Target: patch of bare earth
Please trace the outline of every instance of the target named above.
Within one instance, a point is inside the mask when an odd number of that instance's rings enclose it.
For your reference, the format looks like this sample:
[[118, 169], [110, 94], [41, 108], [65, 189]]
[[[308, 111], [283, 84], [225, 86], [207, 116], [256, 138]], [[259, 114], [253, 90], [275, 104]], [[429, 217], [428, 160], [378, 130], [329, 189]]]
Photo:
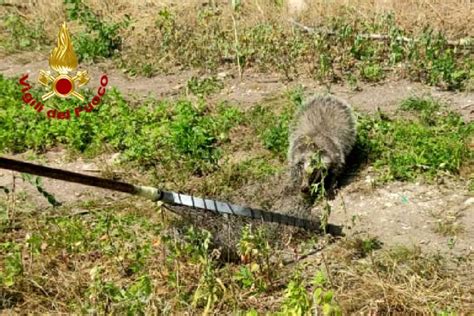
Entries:
[[331, 203], [332, 209], [330, 221], [335, 224], [344, 225], [346, 234], [363, 238], [374, 236], [388, 246], [404, 245], [409, 247], [419, 246], [426, 250], [439, 251], [443, 253], [450, 252], [463, 255], [474, 254], [473, 238], [474, 234], [474, 199], [465, 186], [455, 181], [440, 185], [417, 183], [394, 182], [380, 187], [373, 188], [370, 181], [358, 180], [340, 189], [336, 197]]

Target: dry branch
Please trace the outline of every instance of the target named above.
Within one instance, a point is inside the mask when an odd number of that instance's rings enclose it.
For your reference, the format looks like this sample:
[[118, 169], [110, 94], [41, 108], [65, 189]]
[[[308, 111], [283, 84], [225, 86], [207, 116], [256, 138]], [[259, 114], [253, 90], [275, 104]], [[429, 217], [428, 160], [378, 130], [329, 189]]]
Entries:
[[[325, 28], [319, 28], [309, 27], [298, 22], [290, 18], [289, 22], [295, 26], [300, 28], [305, 31], [309, 33], [321, 34], [324, 35], [334, 36], [338, 33]], [[457, 40], [448, 40], [447, 43], [450, 46], [455, 46], [453, 47], [461, 46], [465, 47], [472, 46], [474, 43], [473, 38], [468, 37]], [[381, 34], [371, 34], [363, 33], [357, 35], [361, 37], [370, 40], [386, 41], [392, 39], [391, 35]], [[418, 40], [410, 38], [403, 36], [398, 36], [393, 39], [406, 43], [412, 43]]]

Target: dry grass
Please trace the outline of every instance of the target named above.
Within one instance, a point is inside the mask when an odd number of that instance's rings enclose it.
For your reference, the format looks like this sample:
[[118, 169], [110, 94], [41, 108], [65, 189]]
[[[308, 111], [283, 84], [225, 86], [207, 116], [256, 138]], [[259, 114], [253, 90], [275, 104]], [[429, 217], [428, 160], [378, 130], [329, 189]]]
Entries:
[[426, 0], [409, 0], [405, 1], [389, 0], [361, 0], [349, 1], [345, 0], [333, 1], [328, 6], [328, 1], [319, 1], [307, 1], [310, 3], [308, 11], [305, 15], [307, 21], [317, 21], [322, 22], [322, 19], [329, 16], [359, 16], [371, 21], [375, 16], [389, 12], [393, 12], [395, 16], [397, 24], [407, 31], [418, 32], [428, 24], [436, 30], [443, 31], [450, 37], [456, 38], [467, 36], [473, 36], [473, 30], [469, 25], [473, 24], [474, 9], [471, 1], [467, 0], [434, 1]]
[[474, 288], [468, 281], [469, 262], [460, 262], [455, 267], [450, 259], [433, 254], [423, 253], [419, 247], [409, 248], [401, 246], [368, 253], [366, 257], [360, 258], [360, 250], [347, 246], [356, 243], [353, 239], [335, 243], [323, 252], [324, 258], [320, 267], [311, 266], [306, 271], [308, 278], [314, 275], [315, 268], [323, 269], [329, 276], [330, 283], [327, 287], [333, 290], [344, 314], [350, 314], [354, 313], [368, 315], [403, 314], [437, 314], [442, 311], [456, 310], [460, 312], [470, 310], [473, 302], [471, 298]]
[[[37, 313], [135, 313], [139, 311], [146, 313], [200, 314], [205, 310], [206, 300], [197, 300], [196, 304], [191, 303], [199, 288], [213, 292], [216, 299], [212, 305], [212, 313], [232, 314], [253, 309], [261, 313], [278, 312], [284, 299], [286, 287], [297, 270], [302, 270], [305, 277], [300, 289], [312, 295], [314, 289], [309, 282], [318, 270], [324, 271], [330, 278], [325, 290], [334, 292], [337, 302], [344, 314], [356, 313], [371, 314], [411, 313], [430, 314], [453, 310], [462, 313], [472, 311], [474, 289], [469, 268], [473, 258], [466, 257], [461, 260], [422, 252], [419, 248], [398, 247], [366, 252], [361, 258], [361, 250], [353, 246], [361, 243], [353, 240], [339, 240], [328, 245], [324, 239], [315, 246], [323, 251], [285, 265], [281, 257], [298, 250], [312, 249], [301, 237], [295, 236], [284, 248], [271, 248], [272, 260], [268, 268], [260, 263], [259, 269], [271, 269], [271, 277], [268, 281], [265, 270], [256, 270], [254, 277], [267, 283], [265, 291], [242, 287], [235, 279], [241, 268], [257, 263], [224, 264], [217, 259], [218, 252], [198, 250], [199, 239], [192, 239], [181, 224], [166, 212], [162, 213], [152, 204], [132, 198], [113, 203], [103, 200], [90, 200], [55, 209], [42, 210], [41, 214], [34, 211], [34, 216], [23, 213], [32, 211], [17, 205], [17, 220], [22, 225], [15, 230], [3, 231], [0, 245], [16, 244], [23, 268], [21, 273], [14, 277], [14, 286], [0, 287], [0, 307], [10, 312], [33, 311]], [[138, 286], [143, 278], [148, 278], [151, 287]], [[76, 210], [86, 208], [89, 212], [72, 215]], [[0, 256], [2, 266], [8, 261], [8, 256]], [[202, 277], [208, 272], [213, 278], [205, 281]], [[140, 294], [135, 288], [145, 292], [150, 294]]]
[[[151, 76], [183, 68], [198, 68], [208, 72], [234, 64], [240, 75], [251, 67], [263, 72], [280, 72], [290, 81], [301, 74], [325, 83], [343, 80], [383, 81], [389, 73], [449, 89], [469, 89], [472, 64], [468, 49], [452, 49], [443, 41], [446, 36], [453, 43], [460, 39], [469, 45], [473, 32], [471, 27], [473, 11], [470, 3], [457, 1], [440, 2], [416, 1], [397, 2], [393, 1], [308, 1], [307, 8], [296, 16], [285, 6], [276, 5], [273, 0], [246, 1], [235, 11], [227, 1], [192, 1], [176, 4], [166, 1], [146, 1], [128, 2], [120, 0], [96, 1], [84, 1], [85, 5], [65, 5], [60, 1], [37, 1], [27, 5], [5, 6], [7, 10], [23, 17], [19, 22], [11, 15], [13, 30], [0, 31], [0, 45], [7, 47], [7, 51], [40, 49], [45, 42], [54, 43], [57, 35], [57, 26], [66, 19], [66, 13], [78, 16], [69, 21], [71, 31], [76, 37], [76, 52], [82, 58], [93, 61], [112, 57], [116, 66], [131, 75]], [[292, 24], [293, 17], [308, 26], [332, 30], [334, 38], [325, 33], [308, 34]], [[380, 33], [385, 40], [360, 39], [357, 34]], [[415, 38], [415, 43], [409, 40], [399, 41], [398, 33], [405, 38]], [[41, 29], [43, 24], [45, 33], [31, 31], [32, 26]], [[439, 40], [436, 31], [443, 33]], [[40, 37], [34, 38], [35, 33], [41, 33]]]
[[[294, 256], [296, 247], [306, 248], [310, 242], [296, 236], [282, 248], [272, 249], [272, 268], [273, 278], [264, 292], [240, 286], [235, 277], [240, 269], [251, 265], [218, 262], [215, 252], [197, 251], [200, 239], [183, 241], [188, 237], [174, 219], [154, 205], [131, 198], [120, 201], [104, 199], [72, 203], [59, 208], [38, 209], [28, 206], [29, 197], [19, 198], [14, 211], [16, 228], [4, 227], [0, 236], [0, 267], [8, 266], [14, 272], [14, 284], [0, 288], [0, 309], [21, 313], [27, 310], [37, 313], [134, 313], [195, 314], [206, 310], [202, 297], [192, 304], [200, 285], [217, 298], [212, 307], [212, 313], [227, 314], [254, 309], [262, 313], [278, 311], [295, 266], [282, 264], [281, 255], [290, 253]], [[376, 251], [359, 240], [337, 241], [322, 252], [326, 260], [321, 260], [320, 253], [297, 262], [306, 268], [307, 282], [302, 290], [312, 294], [309, 282], [317, 269], [327, 270], [330, 280], [327, 290], [334, 291], [336, 299], [344, 313], [379, 314], [430, 314], [453, 310], [468, 314], [474, 310], [472, 275], [472, 258], [441, 257], [423, 253], [418, 249], [399, 248]], [[427, 23], [436, 30], [441, 30], [453, 39], [474, 35], [472, 1], [370, 0], [308, 0], [308, 8], [298, 18], [305, 24], [313, 26], [323, 25], [332, 18], [341, 17], [349, 21], [373, 20], [385, 12], [394, 12], [397, 24], [410, 33], [419, 33]], [[233, 32], [232, 11], [227, 0], [203, 1], [192, 0], [177, 4], [173, 1], [85, 0], [96, 13], [107, 21], [119, 22], [129, 15], [135, 23], [122, 31], [124, 56], [138, 52], [153, 53], [148, 47], [155, 47], [161, 36], [155, 32], [159, 9], [170, 6], [180, 20], [186, 21], [190, 28], [198, 24], [197, 9], [206, 6], [217, 5], [222, 11], [218, 18], [221, 26]], [[179, 190], [197, 190], [210, 195], [238, 193], [242, 203], [253, 202], [251, 196], [262, 200], [270, 190], [250, 188], [246, 196], [238, 190], [246, 178], [259, 183], [260, 176], [273, 173], [260, 165], [244, 164], [235, 152], [241, 152], [246, 159], [251, 154], [266, 160], [273, 167], [284, 167], [280, 160], [258, 155], [264, 151], [262, 144], [255, 145], [257, 137], [249, 125], [231, 131], [236, 141], [228, 144], [226, 150], [232, 154], [221, 173], [204, 177], [188, 177], [186, 173], [181, 183], [166, 183], [167, 188]], [[67, 18], [62, 0], [44, 1], [29, 2], [11, 1], [9, 6], [0, 5], [0, 10], [14, 10], [29, 21], [43, 21], [46, 34], [51, 41], [55, 40], [59, 23]], [[288, 9], [275, 7], [270, 0], [244, 1], [237, 27], [268, 21], [287, 23]], [[459, 232], [455, 221], [447, 217], [440, 233], [450, 235]], [[139, 291], [147, 291], [147, 285], [137, 286], [144, 276], [151, 281], [151, 293], [142, 297]], [[22, 268], [15, 272], [15, 261], [11, 254], [17, 254]], [[70, 23], [71, 33], [80, 32], [81, 26], [77, 23]], [[178, 167], [165, 173], [175, 181], [172, 175], [182, 173]], [[104, 176], [115, 177], [114, 170], [106, 166]], [[254, 276], [263, 280], [267, 275], [260, 270]], [[139, 59], [146, 60], [149, 56], [140, 54]], [[141, 181], [149, 181], [144, 175], [140, 174]], [[207, 272], [213, 277], [203, 278]]]
[[[396, 18], [397, 24], [409, 32], [419, 32], [427, 25], [444, 32], [451, 38], [455, 39], [474, 35], [474, 31], [471, 26], [474, 22], [474, 8], [470, 0], [450, 0], [446, 1], [410, 0], [405, 1], [387, 0], [335, 0], [331, 1], [321, 0], [306, 0], [307, 4], [306, 10], [299, 13], [302, 22], [312, 25], [323, 24], [328, 18], [341, 17], [345, 19], [360, 18], [371, 20], [377, 16], [389, 12], [393, 12]], [[126, 42], [134, 38], [145, 35], [154, 25], [157, 12], [164, 7], [171, 7], [178, 11], [180, 18], [187, 19], [194, 13], [197, 8], [214, 4], [222, 8], [223, 18], [228, 21], [229, 26], [233, 25], [231, 19], [232, 10], [227, 0], [204, 1], [200, 0], [191, 0], [177, 4], [173, 1], [161, 0], [142, 0], [138, 1], [110, 0], [101, 1], [95, 0], [87, 0], [85, 1], [97, 14], [113, 21], [121, 21], [126, 15], [139, 22], [135, 24], [134, 30], [130, 31], [125, 38]], [[39, 18], [44, 21], [44, 28], [52, 40], [57, 36], [57, 27], [66, 17], [63, 1], [59, 0], [46, 1], [42, 0], [30, 1], [27, 5], [22, 1], [15, 0], [8, 2], [24, 16], [33, 21]], [[245, 22], [250, 24], [259, 21], [271, 19], [281, 20], [283, 24], [290, 13], [287, 8], [278, 9], [268, 0], [256, 0], [252, 1], [244, 1], [242, 9], [246, 17]]]

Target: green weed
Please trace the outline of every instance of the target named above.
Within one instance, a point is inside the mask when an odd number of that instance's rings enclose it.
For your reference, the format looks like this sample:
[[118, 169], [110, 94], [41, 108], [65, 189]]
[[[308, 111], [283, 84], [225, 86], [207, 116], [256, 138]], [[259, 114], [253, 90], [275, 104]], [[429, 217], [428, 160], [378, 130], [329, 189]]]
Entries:
[[40, 177], [34, 177], [35, 179], [29, 174], [22, 173], [22, 178], [23, 180], [28, 182], [34, 186], [40, 194], [42, 194], [47, 200], [50, 205], [55, 206], [59, 206], [61, 205], [52, 194], [45, 190], [42, 184], [42, 178]]
[[264, 280], [258, 277], [258, 269], [257, 265], [241, 266], [237, 273], [235, 274], [234, 279], [239, 286], [243, 289], [248, 289], [252, 291], [257, 293], [265, 291], [266, 287]]
[[435, 33], [430, 29], [426, 29], [419, 37], [416, 42], [411, 45], [407, 58], [410, 60], [411, 64], [410, 70], [420, 77], [424, 77], [427, 82], [431, 84], [440, 84], [449, 89], [462, 89], [468, 80], [473, 68], [474, 64], [471, 56], [467, 56], [466, 59], [457, 59], [463, 53], [447, 45], [447, 39], [440, 33]]
[[[323, 203], [321, 216], [320, 217], [321, 222], [320, 227], [326, 233], [326, 228], [328, 224], [330, 213], [331, 215], [331, 207], [328, 201], [327, 190], [326, 186], [327, 184], [328, 170], [322, 161], [320, 153], [317, 152], [312, 155], [310, 166], [303, 172], [307, 172], [310, 177], [310, 199], [314, 202], [321, 202]], [[312, 180], [311, 177], [318, 171], [321, 177], [316, 181]]]
[[217, 92], [223, 88], [223, 82], [216, 77], [212, 77], [200, 79], [194, 76], [188, 80], [187, 84], [187, 88], [195, 95], [200, 96], [205, 96]]
[[327, 277], [323, 273], [322, 271], [318, 271], [313, 279], [312, 284], [314, 286], [313, 299], [314, 305], [316, 309], [321, 308], [323, 315], [342, 315], [341, 309], [335, 301], [334, 296], [334, 292], [331, 290], [326, 290], [328, 283]]
[[[198, 174], [214, 169], [221, 155], [219, 144], [228, 140], [228, 131], [242, 119], [241, 112], [225, 104], [221, 104], [215, 113], [209, 113], [206, 105], [201, 101], [196, 104], [181, 99], [174, 104], [164, 101], [150, 100], [140, 108], [132, 108], [116, 90], [111, 89], [103, 99], [103, 103], [91, 113], [82, 113], [80, 117], [65, 121], [47, 119], [43, 113], [39, 114], [22, 104], [18, 85], [13, 81], [0, 77], [0, 86], [4, 88], [0, 94], [0, 129], [4, 132], [0, 134], [0, 151], [20, 152], [30, 148], [41, 152], [59, 144], [65, 144], [69, 149], [94, 155], [108, 149], [123, 152], [124, 159], [146, 165], [161, 163], [179, 164], [191, 172]], [[71, 106], [67, 101], [55, 100], [47, 106], [55, 106], [59, 108], [66, 108]], [[34, 97], [39, 98], [39, 91], [33, 91]]]
[[431, 114], [440, 109], [441, 107], [440, 103], [430, 98], [425, 98], [411, 97], [401, 102], [400, 108], [402, 110], [407, 111], [426, 112], [427, 114]]
[[304, 315], [309, 312], [311, 306], [311, 302], [310, 297], [307, 292], [304, 283], [303, 279], [299, 272], [296, 272], [291, 280], [288, 284], [287, 288], [285, 292], [285, 299], [283, 303], [281, 315]]
[[102, 57], [106, 58], [114, 56], [121, 48], [122, 43], [122, 39], [119, 34], [119, 30], [127, 25], [129, 21], [125, 21], [121, 23], [107, 23], [100, 17], [93, 12], [91, 8], [80, 0], [64, 0], [64, 4], [66, 5], [66, 11], [70, 20], [77, 20], [86, 27], [85, 32], [75, 36], [73, 42], [76, 49], [75, 50], [81, 60], [94, 60], [98, 57]]
[[352, 251], [354, 258], [364, 258], [371, 254], [374, 251], [382, 248], [382, 242], [375, 237], [370, 237], [366, 238], [356, 238], [345, 241], [346, 247]]
[[422, 175], [429, 179], [445, 173], [457, 174], [464, 162], [472, 158], [472, 153], [469, 149], [467, 142], [473, 131], [474, 125], [470, 123], [465, 123], [459, 115], [453, 112], [434, 112], [441, 107], [435, 101], [428, 99], [416, 99], [412, 98], [402, 103], [401, 110], [414, 110], [415, 118], [411, 120], [403, 119], [389, 119], [381, 113], [372, 118], [365, 116], [359, 118], [358, 137], [356, 149], [366, 153], [368, 159], [381, 173], [382, 181], [393, 180], [413, 180]]
[[[282, 159], [286, 156], [287, 149], [289, 144], [288, 141], [290, 124], [296, 109], [302, 104], [302, 91], [299, 87], [288, 92], [286, 97], [282, 99], [284, 103], [281, 113], [275, 115], [274, 109], [271, 108], [272, 104], [270, 101], [268, 105], [258, 105], [248, 112], [248, 119], [254, 127], [262, 142], [264, 147]], [[280, 100], [276, 100], [278, 103]]]
[[142, 314], [148, 303], [153, 290], [152, 281], [148, 275], [139, 276], [134, 282], [124, 287], [116, 284], [112, 281], [107, 281], [104, 275], [105, 270], [98, 266], [91, 269], [90, 274], [92, 280], [87, 290], [87, 296], [88, 300], [83, 308], [83, 312], [92, 313], [99, 313], [107, 311], [110, 307], [108, 305], [113, 302], [115, 312], [127, 313], [129, 315]]
[[169, 252], [167, 259], [168, 269], [174, 272], [170, 276], [170, 281], [175, 288], [179, 291], [180, 282], [179, 279], [179, 260], [187, 261], [197, 267], [197, 277], [196, 282], [193, 286], [193, 292], [183, 298], [190, 303], [195, 308], [204, 308], [204, 313], [209, 312], [222, 296], [225, 291], [225, 286], [216, 273], [217, 269], [214, 260], [215, 258], [210, 247], [212, 239], [212, 235], [209, 231], [195, 228], [191, 226], [183, 230], [184, 240], [177, 241], [167, 234], [162, 237], [163, 242], [167, 245]]
[[377, 82], [381, 80], [384, 76], [383, 70], [381, 66], [377, 64], [368, 64], [366, 65], [362, 65], [361, 72], [362, 78], [370, 82]]
[[0, 264], [2, 268], [0, 272], [0, 286], [10, 287], [15, 285], [17, 277], [23, 273], [23, 266], [21, 254], [21, 245], [11, 242], [5, 242], [0, 244], [0, 248], [1, 260]]
[[242, 260], [248, 264], [244, 267], [242, 267], [235, 277], [235, 280], [237, 280], [243, 288], [251, 288], [259, 292], [260, 292], [266, 289], [271, 279], [272, 273], [272, 267], [270, 263], [270, 257], [271, 249], [264, 229], [260, 228], [255, 230], [252, 230], [251, 226], [247, 225], [242, 229], [242, 233], [238, 245], [238, 252]]
[[5, 31], [5, 34], [0, 34], [0, 47], [8, 53], [25, 50], [40, 50], [43, 46], [48, 44], [49, 41], [44, 32], [44, 30], [39, 21], [31, 22], [17, 14], [12, 13], [3, 15], [0, 24]]

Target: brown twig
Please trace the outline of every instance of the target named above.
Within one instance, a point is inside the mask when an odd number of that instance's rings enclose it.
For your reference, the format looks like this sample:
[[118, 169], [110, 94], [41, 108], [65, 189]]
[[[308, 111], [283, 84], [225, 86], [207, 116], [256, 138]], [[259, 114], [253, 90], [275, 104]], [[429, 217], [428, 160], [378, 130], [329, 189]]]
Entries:
[[[332, 31], [325, 28], [317, 28], [309, 27], [298, 22], [290, 18], [289, 22], [294, 25], [300, 28], [309, 33], [324, 34], [322, 35], [335, 36], [337, 33], [334, 31]], [[363, 33], [357, 35], [366, 39], [380, 41], [387, 41], [393, 38], [389, 35], [383, 34], [373, 34]], [[468, 37], [457, 40], [447, 40], [447, 44], [450, 46], [470, 46], [474, 44], [473, 38]], [[403, 36], [397, 36], [392, 39], [406, 43], [410, 43], [417, 42], [417, 40]]]
[[237, 26], [236, 21], [233, 14], [232, 13], [232, 18], [234, 31], [235, 41], [236, 58], [238, 69], [239, 75], [239, 79], [241, 82], [242, 78], [242, 68], [240, 62], [239, 46], [237, 30]]

